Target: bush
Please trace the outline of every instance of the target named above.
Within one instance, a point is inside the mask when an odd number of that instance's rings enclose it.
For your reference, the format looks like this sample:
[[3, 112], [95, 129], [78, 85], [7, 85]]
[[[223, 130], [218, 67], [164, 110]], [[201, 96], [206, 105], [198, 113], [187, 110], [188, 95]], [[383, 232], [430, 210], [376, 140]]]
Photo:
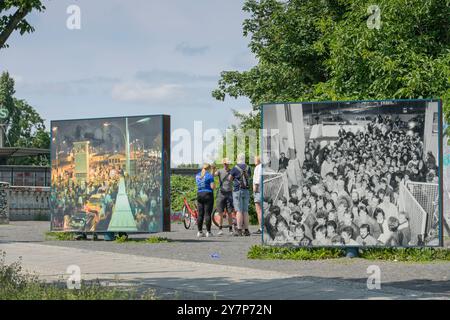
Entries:
[[[345, 248], [326, 248], [282, 247], [276, 247], [256, 245], [251, 247], [247, 255], [248, 259], [285, 260], [319, 260], [339, 258], [347, 256]], [[438, 248], [368, 248], [359, 250], [359, 258], [372, 260], [398, 261], [403, 262], [422, 262], [445, 261], [450, 261], [450, 250]]]
[[196, 197], [197, 192], [196, 191], [196, 186], [195, 177], [193, 176], [175, 175], [171, 175], [171, 210], [174, 212], [178, 212], [182, 210], [183, 206], [183, 199], [185, 196], [188, 201]]
[[345, 250], [338, 248], [300, 248], [278, 247], [263, 246], [259, 245], [253, 245], [246, 256], [250, 259], [280, 260], [316, 260], [333, 259], [343, 257], [345, 257]]
[[37, 276], [28, 274], [23, 272], [20, 260], [9, 265], [5, 264], [6, 253], [1, 252], [0, 261], [0, 300], [120, 300], [131, 299], [154, 300], [156, 299], [154, 290], [147, 290], [143, 293], [139, 293], [135, 290], [120, 289], [109, 286], [102, 286], [99, 281], [89, 282], [85, 281], [81, 283], [81, 289], [67, 289], [66, 283], [62, 281], [48, 284], [40, 281]]
[[415, 262], [446, 261], [450, 261], [450, 250], [446, 249], [436, 248], [372, 248], [368, 249], [360, 249], [360, 257], [370, 260], [377, 260], [400, 261], [406, 262], [410, 261]]

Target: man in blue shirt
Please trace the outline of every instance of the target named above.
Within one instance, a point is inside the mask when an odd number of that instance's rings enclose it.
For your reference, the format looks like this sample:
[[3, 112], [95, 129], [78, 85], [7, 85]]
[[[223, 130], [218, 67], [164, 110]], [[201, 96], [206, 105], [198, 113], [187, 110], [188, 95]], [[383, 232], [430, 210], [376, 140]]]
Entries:
[[[230, 181], [233, 181], [233, 205], [236, 211], [237, 228], [234, 234], [236, 236], [250, 236], [249, 227], [249, 217], [248, 213], [249, 199], [249, 191], [251, 172], [250, 167], [245, 164], [245, 154], [239, 154], [237, 158], [237, 163], [235, 167], [230, 171]], [[245, 229], [244, 234], [242, 231], [243, 227]]]

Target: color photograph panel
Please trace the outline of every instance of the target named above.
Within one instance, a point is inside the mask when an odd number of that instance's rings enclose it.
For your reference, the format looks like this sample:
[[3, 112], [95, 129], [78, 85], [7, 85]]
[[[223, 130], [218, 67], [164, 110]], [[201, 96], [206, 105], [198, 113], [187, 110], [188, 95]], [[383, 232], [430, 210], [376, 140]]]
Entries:
[[366, 102], [275, 104], [263, 106], [263, 127], [266, 131], [262, 143], [264, 208], [263, 212], [266, 231], [263, 237], [264, 243], [272, 245], [305, 246], [377, 246], [396, 247], [419, 246], [439, 246], [441, 242], [440, 229], [441, 218], [439, 206], [439, 103], [434, 101], [372, 101]]
[[52, 212], [51, 227], [52, 231], [150, 233], [162, 231], [162, 201], [161, 196], [162, 184], [162, 116], [143, 116], [137, 117], [52, 121], [52, 151], [51, 155], [52, 167]]

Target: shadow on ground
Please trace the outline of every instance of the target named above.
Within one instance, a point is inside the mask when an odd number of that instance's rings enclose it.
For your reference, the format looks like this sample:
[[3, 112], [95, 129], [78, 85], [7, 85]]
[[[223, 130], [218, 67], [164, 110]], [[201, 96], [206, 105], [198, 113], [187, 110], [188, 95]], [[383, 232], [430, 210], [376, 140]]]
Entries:
[[[142, 292], [150, 288], [154, 289], [160, 299], [235, 299], [239, 300], [246, 299], [253, 299], [262, 300], [266, 299], [285, 300], [293, 300], [297, 299], [306, 300], [375, 299], [450, 299], [450, 286], [448, 281], [437, 281], [429, 282], [421, 280], [415, 280], [393, 283], [382, 284], [380, 290], [369, 290], [366, 285], [367, 279], [355, 279], [351, 280], [340, 278], [292, 277], [280, 279], [253, 279], [242, 282], [235, 282], [226, 277], [204, 278], [189, 279], [189, 274], [187, 278], [173, 277], [159, 277], [155, 279], [148, 277], [130, 280], [117, 277], [113, 280], [107, 278], [109, 274], [99, 274], [100, 282], [130, 286]], [[416, 291], [399, 289], [404, 286], [410, 289], [414, 287]], [[427, 293], [422, 290], [426, 285]]]

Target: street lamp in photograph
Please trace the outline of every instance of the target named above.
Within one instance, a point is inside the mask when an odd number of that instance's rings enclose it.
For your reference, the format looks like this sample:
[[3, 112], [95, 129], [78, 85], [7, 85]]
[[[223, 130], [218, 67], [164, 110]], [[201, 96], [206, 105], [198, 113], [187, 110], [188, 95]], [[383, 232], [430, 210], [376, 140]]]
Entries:
[[130, 124], [129, 125], [129, 120], [127, 116], [125, 119], [125, 134], [123, 131], [121, 127], [111, 122], [106, 122], [102, 125], [105, 127], [113, 126], [119, 129], [121, 133], [125, 143], [126, 168], [126, 172], [130, 175], [130, 141], [129, 128], [132, 126], [139, 124], [145, 123], [151, 120], [151, 118], [149, 117], [144, 118]]

